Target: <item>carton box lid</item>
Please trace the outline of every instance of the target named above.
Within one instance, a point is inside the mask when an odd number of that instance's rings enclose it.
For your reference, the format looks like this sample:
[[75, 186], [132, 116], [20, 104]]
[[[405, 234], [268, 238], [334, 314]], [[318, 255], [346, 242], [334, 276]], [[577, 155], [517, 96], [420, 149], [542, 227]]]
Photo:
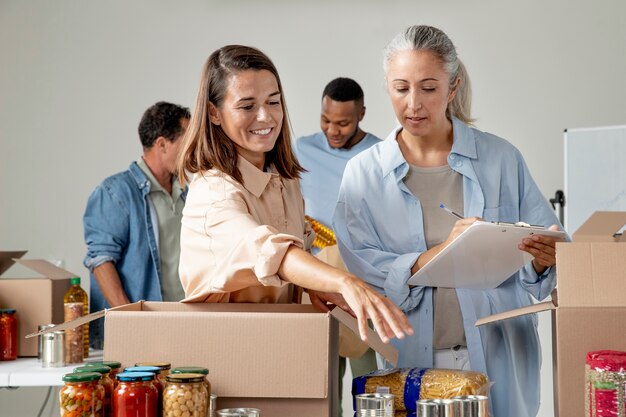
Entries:
[[626, 212], [610, 211], [596, 211], [585, 221], [573, 235], [574, 242], [605, 242], [626, 241], [626, 235], [615, 236], [616, 232], [620, 231], [626, 224]]
[[[19, 264], [39, 274], [43, 277], [54, 280], [61, 279], [67, 279], [78, 276], [78, 275], [56, 266], [48, 261], [41, 259], [27, 259], [29, 260], [18, 259], [27, 251], [21, 251], [19, 252], [0, 252], [0, 256], [6, 255], [0, 261], [0, 268], [6, 266], [5, 270], [7, 269], [15, 263]], [[12, 253], [20, 255], [17, 258], [7, 256]]]
[[7, 270], [15, 263], [15, 259], [19, 259], [28, 251], [24, 250], [25, 251], [0, 251], [0, 276]]
[[[103, 310], [86, 315], [65, 323], [59, 324], [52, 328], [27, 335], [26, 338], [34, 337], [49, 332], [70, 329], [103, 317], [109, 312], [124, 311], [142, 311], [145, 301], [138, 301], [138, 302]], [[398, 351], [390, 344], [385, 344], [373, 330], [368, 329], [368, 337], [367, 344], [373, 349], [384, 357], [393, 365], [397, 365], [398, 357]], [[351, 316], [343, 310], [339, 308], [335, 308], [331, 311], [330, 315], [350, 329], [358, 335], [358, 324], [355, 318]], [[262, 310], [270, 308], [273, 305], [259, 304], [253, 306], [244, 304], [248, 309], [252, 308]], [[237, 308], [235, 304], [224, 304], [218, 306], [222, 309]], [[165, 304], [181, 304], [179, 303], [149, 303], [154, 305]], [[285, 309], [287, 305], [280, 305]]]

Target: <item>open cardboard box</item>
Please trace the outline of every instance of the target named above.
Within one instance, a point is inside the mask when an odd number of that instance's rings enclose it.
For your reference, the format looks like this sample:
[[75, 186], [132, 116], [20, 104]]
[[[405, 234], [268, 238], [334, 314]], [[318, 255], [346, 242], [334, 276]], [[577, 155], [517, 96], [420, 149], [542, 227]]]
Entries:
[[[143, 361], [167, 361], [174, 366], [202, 366], [208, 369], [212, 392], [218, 396], [218, 408], [241, 407], [257, 407], [267, 417], [328, 417], [334, 415], [337, 408], [338, 352], [338, 321], [357, 332], [357, 321], [338, 307], [329, 313], [319, 313], [310, 305], [198, 303], [146, 302], [142, 301], [94, 313], [56, 327], [48, 331], [74, 327], [104, 316], [105, 324], [104, 359], [120, 361], [124, 367]], [[390, 345], [384, 344], [374, 332], [368, 333], [369, 345], [393, 363], [397, 363], [397, 351]]]
[[555, 415], [562, 417], [581, 417], [585, 414], [584, 399], [585, 361], [587, 352], [605, 349], [626, 351], [626, 236], [616, 234], [626, 223], [626, 212], [595, 212], [573, 235], [573, 242], [557, 243], [557, 283], [558, 297], [553, 293], [553, 300], [479, 319], [476, 325], [487, 325], [496, 321], [542, 311], [552, 311]]
[[25, 339], [25, 335], [37, 331], [40, 324], [62, 323], [64, 319], [63, 296], [70, 287], [70, 278], [77, 276], [42, 259], [20, 260], [27, 251], [0, 251], [0, 274], [2, 274], [15, 263], [22, 265], [31, 271], [35, 272], [39, 276], [22, 278], [0, 277], [0, 308], [8, 308], [15, 309], [18, 323], [18, 356], [38, 356], [38, 339]]

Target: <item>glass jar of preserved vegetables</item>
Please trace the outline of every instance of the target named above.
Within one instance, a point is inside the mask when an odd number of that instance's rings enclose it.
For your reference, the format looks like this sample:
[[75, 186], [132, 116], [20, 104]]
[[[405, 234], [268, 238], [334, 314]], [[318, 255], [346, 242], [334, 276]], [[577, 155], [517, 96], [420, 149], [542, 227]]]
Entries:
[[60, 417], [74, 417], [79, 416], [104, 417], [103, 411], [104, 403], [104, 389], [99, 382], [101, 378], [101, 374], [93, 372], [83, 372], [79, 373], [71, 373], [63, 376], [64, 385], [59, 392]]
[[95, 372], [101, 374], [100, 384], [103, 386], [105, 392], [104, 403], [104, 417], [108, 417], [112, 416], [112, 410], [111, 401], [114, 387], [113, 382], [110, 377], [110, 373], [111, 369], [107, 366], [101, 365], [89, 365], [75, 368], [74, 371], [76, 373], [87, 372]]
[[147, 372], [124, 372], [117, 375], [118, 385], [114, 390], [112, 399], [113, 417], [135, 417], [158, 416], [158, 392], [153, 383], [155, 374]]
[[204, 381], [209, 397], [211, 394], [211, 388], [210, 383], [208, 379], [209, 370], [207, 368], [192, 366], [185, 366], [181, 367], [177, 367], [171, 370], [171, 374], [193, 373], [200, 374], [204, 375]]
[[0, 361], [17, 360], [17, 352], [18, 350], [17, 345], [18, 341], [17, 332], [17, 326], [16, 309], [0, 309]]
[[208, 405], [209, 395], [205, 383], [204, 375], [191, 373], [180, 373], [176, 374], [171, 374], [166, 377], [166, 386], [163, 395], [163, 417], [178, 417], [182, 415], [192, 417], [206, 417], [208, 412]]
[[166, 362], [139, 362], [134, 365], [139, 367], [146, 366], [152, 366], [157, 367], [160, 369], [160, 373], [162, 380], [163, 378], [163, 383], [165, 383], [165, 377], [170, 373], [171, 365], [170, 363]]
[[117, 361], [96, 361], [92, 362], [88, 362], [85, 366], [98, 366], [102, 365], [107, 366], [111, 369], [109, 376], [113, 384], [114, 389], [117, 385], [117, 381], [116, 376], [121, 370], [121, 363]]
[[151, 383], [157, 388], [158, 396], [158, 405], [157, 403], [158, 411], [158, 416], [161, 416], [162, 412], [162, 404], [163, 392], [165, 385], [166, 380], [162, 377], [160, 368], [155, 366], [136, 366], [132, 367], [128, 367], [124, 369], [124, 373], [141, 372], [146, 372], [151, 373], [155, 376]]

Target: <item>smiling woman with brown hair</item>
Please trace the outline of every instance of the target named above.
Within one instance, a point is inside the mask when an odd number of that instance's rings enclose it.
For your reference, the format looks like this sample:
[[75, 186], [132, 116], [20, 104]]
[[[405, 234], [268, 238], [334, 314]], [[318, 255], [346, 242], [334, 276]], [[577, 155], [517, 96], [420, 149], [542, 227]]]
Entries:
[[367, 318], [371, 318], [383, 341], [413, 333], [405, 315], [387, 299], [379, 295], [353, 274], [336, 269], [318, 260], [307, 252], [311, 242], [310, 230], [304, 219], [303, 202], [297, 177], [302, 170], [291, 150], [289, 126], [280, 78], [271, 60], [258, 49], [231, 44], [215, 51], [208, 59], [204, 67], [195, 109], [185, 137], [179, 161], [180, 180], [188, 180], [187, 173], [194, 174], [189, 181], [189, 191], [182, 221], [180, 275], [188, 302], [242, 302], [287, 303], [299, 300], [297, 286], [308, 289], [313, 304], [322, 311], [327, 311], [329, 302], [351, 312], [358, 318], [361, 335], [365, 340]]

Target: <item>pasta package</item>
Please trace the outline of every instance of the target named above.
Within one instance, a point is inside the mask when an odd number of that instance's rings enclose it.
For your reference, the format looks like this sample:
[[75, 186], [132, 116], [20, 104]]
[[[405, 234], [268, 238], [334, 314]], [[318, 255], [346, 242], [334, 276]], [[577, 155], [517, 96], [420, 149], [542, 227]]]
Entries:
[[402, 368], [398, 369], [379, 370], [353, 379], [352, 392], [353, 396], [364, 393], [388, 392], [395, 395], [395, 411], [416, 411], [416, 401], [423, 399], [448, 399], [456, 396], [475, 395], [488, 395], [490, 385], [487, 377], [484, 373], [471, 371], [444, 369], [418, 368]]

